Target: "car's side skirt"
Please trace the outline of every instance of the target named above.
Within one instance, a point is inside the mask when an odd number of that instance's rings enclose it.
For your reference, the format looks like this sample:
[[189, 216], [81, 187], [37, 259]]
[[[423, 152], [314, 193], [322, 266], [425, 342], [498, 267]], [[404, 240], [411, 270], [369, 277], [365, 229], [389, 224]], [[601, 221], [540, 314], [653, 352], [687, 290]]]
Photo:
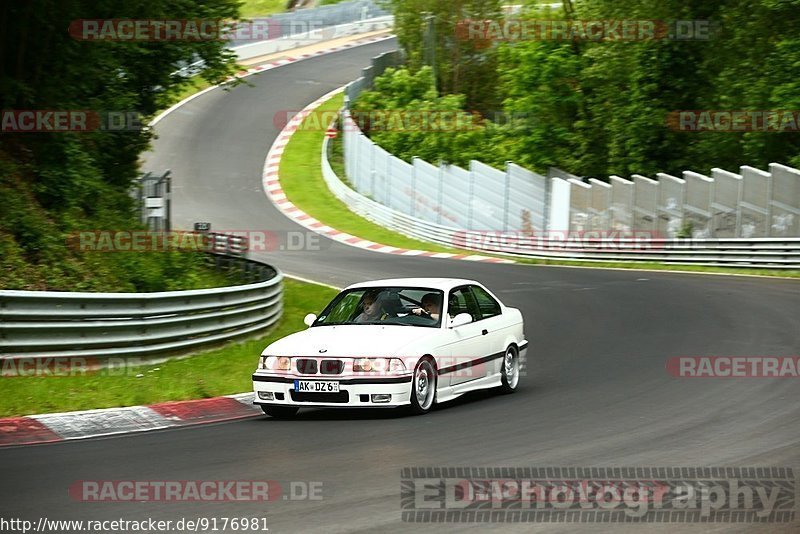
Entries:
[[468, 392], [483, 389], [497, 387], [501, 385], [501, 379], [499, 374], [489, 376], [453, 386], [439, 387], [437, 394], [437, 402], [442, 403], [452, 400]]

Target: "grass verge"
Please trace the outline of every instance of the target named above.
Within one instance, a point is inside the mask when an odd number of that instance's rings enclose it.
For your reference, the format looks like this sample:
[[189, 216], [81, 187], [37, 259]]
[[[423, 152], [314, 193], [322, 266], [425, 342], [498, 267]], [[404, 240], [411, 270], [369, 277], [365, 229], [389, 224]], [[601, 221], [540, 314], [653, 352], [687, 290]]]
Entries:
[[90, 409], [152, 404], [160, 402], [204, 398], [246, 392], [252, 389], [251, 376], [256, 367], [258, 357], [263, 349], [273, 341], [305, 327], [302, 321], [306, 313], [321, 311], [337, 292], [331, 288], [284, 279], [284, 310], [282, 319], [271, 333], [263, 337], [229, 345], [184, 359], [140, 366], [122, 371], [74, 376], [42, 377], [3, 377], [0, 392], [0, 417]]
[[250, 18], [272, 14], [286, 11], [288, 4], [287, 0], [244, 0], [239, 11], [240, 17], [245, 18]]
[[[283, 153], [280, 169], [280, 180], [283, 191], [295, 206], [332, 228], [372, 241], [394, 247], [461, 254], [477, 254], [506, 258], [510, 257], [440, 246], [408, 237], [380, 226], [354, 213], [331, 193], [323, 178], [320, 158], [324, 133], [310, 126], [306, 128], [301, 127], [292, 137]], [[592, 262], [578, 260], [550, 259], [531, 259], [513, 257], [516, 262], [525, 264], [618, 269], [676, 271], [800, 278], [800, 270], [787, 270], [664, 264], [660, 263]], [[341, 160], [341, 146], [333, 146], [331, 164], [338, 176], [343, 177], [343, 166]], [[343, 103], [343, 95], [338, 95], [318, 108], [322, 112], [339, 109]], [[321, 114], [311, 115], [308, 120], [316, 120]], [[334, 143], [342, 142], [337, 138]]]
[[[437, 252], [466, 253], [463, 251], [444, 247], [406, 237], [367, 220], [350, 211], [348, 207], [331, 193], [323, 178], [320, 157], [325, 133], [310, 126], [307, 128], [301, 127], [292, 137], [283, 154], [280, 167], [280, 180], [283, 191], [297, 207], [321, 221], [341, 231], [377, 242], [402, 248], [427, 250]], [[338, 95], [318, 108], [321, 112], [340, 109], [343, 104], [343, 95]], [[316, 117], [312, 115], [307, 120], [317, 121]]]

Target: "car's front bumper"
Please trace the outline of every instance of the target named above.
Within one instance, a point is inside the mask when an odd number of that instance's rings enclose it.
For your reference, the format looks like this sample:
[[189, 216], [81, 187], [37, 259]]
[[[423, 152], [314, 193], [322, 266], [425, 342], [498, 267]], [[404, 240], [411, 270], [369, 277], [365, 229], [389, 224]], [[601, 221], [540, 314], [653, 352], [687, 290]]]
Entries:
[[[396, 407], [410, 404], [410, 398], [412, 377], [410, 373], [395, 376], [373, 377], [338, 377], [329, 376], [323, 379], [318, 376], [314, 378], [306, 376], [284, 375], [256, 372], [253, 376], [254, 404], [265, 405], [307, 407]], [[339, 382], [339, 393], [315, 393], [309, 392], [301, 393], [295, 392], [294, 380], [325, 381]], [[387, 402], [376, 402], [374, 395], [390, 396]], [[273, 393], [271, 401], [261, 398], [261, 392]]]

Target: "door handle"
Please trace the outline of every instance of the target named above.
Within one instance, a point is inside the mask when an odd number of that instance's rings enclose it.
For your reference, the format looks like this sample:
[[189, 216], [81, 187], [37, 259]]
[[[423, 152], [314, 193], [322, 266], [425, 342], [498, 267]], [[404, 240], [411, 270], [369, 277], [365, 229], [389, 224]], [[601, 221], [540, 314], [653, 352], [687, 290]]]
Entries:
[[488, 334], [488, 330], [487, 329], [483, 329], [482, 331], [482, 335], [486, 335]]

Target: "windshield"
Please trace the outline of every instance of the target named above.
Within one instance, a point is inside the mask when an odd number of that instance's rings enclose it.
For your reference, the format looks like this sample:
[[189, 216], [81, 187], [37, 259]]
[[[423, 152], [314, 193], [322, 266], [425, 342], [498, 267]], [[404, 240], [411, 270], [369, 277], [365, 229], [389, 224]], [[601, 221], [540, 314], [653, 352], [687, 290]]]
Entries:
[[339, 294], [326, 308], [312, 326], [349, 325], [366, 325], [370, 324], [430, 327], [438, 328], [441, 324], [441, 316], [443, 297], [443, 292], [435, 289], [411, 287], [369, 287], [349, 289]]

